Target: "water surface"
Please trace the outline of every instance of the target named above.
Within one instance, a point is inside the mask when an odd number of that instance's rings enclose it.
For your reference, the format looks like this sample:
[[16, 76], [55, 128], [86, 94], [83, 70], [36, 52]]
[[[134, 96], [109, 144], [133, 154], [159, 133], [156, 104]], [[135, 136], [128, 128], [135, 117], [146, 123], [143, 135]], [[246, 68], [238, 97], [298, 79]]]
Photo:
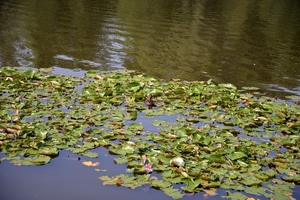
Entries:
[[139, 70], [153, 74], [158, 77], [168, 79], [174, 77], [189, 80], [206, 80], [212, 78], [214, 82], [219, 83], [229, 82], [239, 86], [256, 86], [265, 91], [273, 91], [272, 94], [280, 96], [295, 94], [300, 95], [300, 2], [296, 0], [285, 1], [277, 0], [258, 1], [242, 0], [166, 0], [162, 1], [158, 0], [96, 0], [84, 1], [80, 0], [52, 1], [8, 0], [0, 2], [0, 66], [33, 66], [39, 68], [57, 67], [75, 70], [90, 69], [110, 70], [123, 68]]
[[[38, 68], [53, 68], [55, 73], [82, 76], [85, 70], [96, 69], [102, 70], [133, 69], [148, 72], [159, 78], [168, 79], [174, 77], [186, 80], [207, 80], [211, 78], [217, 83], [229, 82], [239, 86], [255, 86], [281, 97], [295, 94], [300, 96], [300, 2], [296, 0], [283, 1], [279, 0], [254, 1], [250, 0], [87, 0], [42, 0], [38, 1], [24, 0], [0, 0], [0, 66], [26, 66]], [[89, 199], [171, 199], [159, 191], [145, 187], [133, 191], [126, 188], [110, 186], [103, 186], [96, 173], [93, 168], [88, 169], [76, 160], [77, 156], [63, 150], [59, 157], [53, 160], [48, 165], [40, 167], [19, 167], [11, 165], [6, 161], [0, 164], [0, 199]], [[113, 164], [113, 157], [103, 149], [98, 149], [101, 164], [99, 168], [107, 168], [114, 173], [124, 173], [125, 167]], [[204, 199], [203, 192], [194, 196], [183, 198], [189, 200]], [[300, 198], [298, 186], [292, 197]], [[218, 196], [210, 199], [220, 199]], [[219, 195], [226, 195], [220, 191]]]

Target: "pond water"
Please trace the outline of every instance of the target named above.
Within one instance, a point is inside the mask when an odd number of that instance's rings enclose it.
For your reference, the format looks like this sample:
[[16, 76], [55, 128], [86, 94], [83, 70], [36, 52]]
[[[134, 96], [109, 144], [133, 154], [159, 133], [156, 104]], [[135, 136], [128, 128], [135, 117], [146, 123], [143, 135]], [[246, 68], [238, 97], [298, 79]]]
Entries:
[[74, 70], [93, 69], [108, 70], [122, 68], [133, 69], [151, 73], [158, 77], [168, 79], [174, 77], [189, 80], [206, 80], [212, 78], [215, 83], [232, 83], [239, 87], [246, 86], [256, 86], [275, 95], [282, 97], [293, 94], [300, 95], [300, 2], [296, 0], [285, 1], [277, 0], [258, 1], [244, 0], [166, 0], [162, 1], [158, 0], [91, 0], [87, 1], [77, 0], [32, 1], [2, 0], [0, 4], [0, 66], [33, 66], [39, 68], [66, 68]]
[[[150, 73], [159, 78], [169, 79], [174, 77], [186, 80], [212, 80], [217, 83], [232, 83], [239, 87], [246, 86], [253, 86], [283, 98], [288, 95], [300, 95], [300, 2], [296, 0], [283, 1], [279, 0], [256, 1], [248, 0], [102, 0], [54, 0], [50, 1], [12, 0], [0, 0], [0, 66], [26, 66], [38, 68], [53, 68], [54, 73], [82, 76], [84, 71], [92, 69], [106, 70], [123, 69], [132, 69]], [[104, 186], [97, 178], [105, 173], [95, 172], [93, 168], [87, 168], [77, 161], [78, 156], [62, 150], [59, 157], [54, 159], [48, 165], [36, 167], [20, 167], [11, 165], [6, 161], [0, 164], [0, 199], [86, 199], [90, 200], [95, 199], [171, 199], [159, 191], [145, 187], [134, 190], [120, 187]], [[115, 173], [125, 173], [124, 165], [113, 165], [113, 157], [105, 149], [101, 148], [96, 150], [101, 156], [96, 160], [101, 162], [99, 169], [110, 169], [109, 176]], [[203, 193], [182, 198], [187, 200], [203, 199]], [[299, 187], [296, 187], [294, 197], [300, 199]], [[225, 195], [225, 191], [219, 191], [219, 195]], [[220, 199], [220, 197], [212, 197], [211, 199]]]
[[[143, 199], [147, 200], [160, 199], [172, 199], [172, 198], [165, 196], [162, 191], [151, 189], [146, 186], [133, 190], [124, 187], [108, 186], [102, 186], [102, 181], [98, 180], [98, 176], [106, 175], [110, 176], [120, 173], [124, 173], [125, 169], [124, 165], [113, 165], [113, 158], [118, 156], [107, 155], [107, 149], [101, 148], [96, 150], [99, 153], [100, 157], [96, 159], [85, 159], [89, 161], [93, 160], [101, 163], [98, 167], [86, 167], [81, 164], [82, 160], [78, 161], [78, 156], [69, 152], [63, 151], [60, 152], [60, 156], [44, 166], [36, 166], [18, 167], [5, 162], [0, 165], [1, 177], [0, 185], [1, 189], [0, 196], [0, 200], [38, 200], [42, 199], [46, 200], [61, 199], [66, 199], [83, 200], [81, 199], [92, 200], [101, 199], [105, 200], [112, 199], [127, 199], [138, 200]], [[103, 172], [96, 172], [94, 168], [103, 169], [109, 169], [109, 173]]]

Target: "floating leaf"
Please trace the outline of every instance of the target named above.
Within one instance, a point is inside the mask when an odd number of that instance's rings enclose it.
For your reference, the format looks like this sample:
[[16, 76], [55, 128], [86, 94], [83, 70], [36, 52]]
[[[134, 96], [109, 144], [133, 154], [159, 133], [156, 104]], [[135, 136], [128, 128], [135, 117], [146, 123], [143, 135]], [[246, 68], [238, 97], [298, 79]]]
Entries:
[[90, 166], [94, 167], [99, 165], [101, 163], [99, 162], [85, 161], [83, 161], [82, 164], [86, 166]]
[[100, 169], [96, 168], [95, 171], [100, 172], [107, 172], [107, 169]]
[[38, 151], [39, 154], [47, 155], [52, 156], [58, 155], [58, 150], [55, 148], [51, 148], [43, 147], [45, 148], [40, 148]]
[[142, 131], [144, 128], [143, 124], [135, 123], [133, 123], [128, 126], [128, 130], [137, 131]]
[[235, 200], [243, 200], [248, 199], [246, 198], [248, 197], [243, 194], [239, 192], [232, 193], [228, 191], [227, 194], [227, 196], [221, 196], [224, 198]]
[[49, 162], [50, 162], [51, 158], [52, 157], [46, 156], [34, 156], [32, 157], [26, 157], [22, 160], [17, 160], [13, 159], [12, 162], [13, 163], [20, 163], [22, 165], [43, 165]]
[[117, 157], [119, 158], [114, 158], [114, 161], [118, 164], [123, 164], [127, 162], [128, 162], [128, 158], [126, 157]]
[[162, 180], [151, 180], [150, 183], [153, 187], [163, 189], [163, 188], [167, 188], [171, 187], [171, 184], [169, 182]]
[[82, 155], [90, 158], [97, 158], [99, 156], [98, 153], [94, 152], [86, 152], [82, 153]]
[[166, 188], [162, 189], [166, 195], [167, 195], [174, 199], [179, 199], [183, 197], [184, 195], [182, 193], [181, 194], [179, 190], [172, 187], [168, 188]]
[[300, 175], [297, 175], [293, 176], [286, 176], [282, 177], [283, 180], [289, 182], [291, 182], [300, 183]]
[[250, 176], [252, 177], [248, 177], [241, 180], [240, 182], [244, 184], [245, 185], [250, 186], [259, 185], [264, 182], [262, 180], [255, 177], [256, 176]]
[[[181, 198], [181, 191], [196, 193], [204, 190], [213, 191], [222, 188], [227, 191], [235, 190], [268, 198], [290, 198], [294, 184], [299, 182], [299, 139], [300, 123], [298, 102], [279, 100], [259, 95], [238, 92], [233, 84], [214, 84], [211, 79], [206, 82], [171, 81], [159, 81], [152, 77], [146, 76], [138, 72], [125, 70], [107, 71], [90, 71], [82, 78], [50, 74], [46, 76], [29, 68], [16, 71], [20, 68], [0, 68], [0, 150], [5, 156], [1, 161], [8, 160], [16, 165], [43, 165], [59, 154], [59, 149], [63, 149], [93, 158], [99, 155], [93, 150], [101, 146], [107, 148], [110, 154], [116, 154], [121, 157], [114, 157], [115, 164], [125, 164], [128, 174], [121, 174], [111, 178], [102, 176], [103, 183], [133, 188], [148, 184], [163, 191], [172, 198]], [[157, 107], [150, 109], [145, 106], [144, 99], [149, 94], [153, 94], [157, 103]], [[237, 193], [228, 193], [227, 197], [238, 198], [248, 198]], [[148, 174], [152, 169], [161, 180], [149, 178]], [[174, 189], [175, 184], [182, 184], [181, 190]], [[242, 88], [248, 90], [254, 88]]]
[[245, 153], [241, 152], [234, 152], [230, 157], [231, 160], [237, 160], [242, 158], [246, 158], [247, 156]]

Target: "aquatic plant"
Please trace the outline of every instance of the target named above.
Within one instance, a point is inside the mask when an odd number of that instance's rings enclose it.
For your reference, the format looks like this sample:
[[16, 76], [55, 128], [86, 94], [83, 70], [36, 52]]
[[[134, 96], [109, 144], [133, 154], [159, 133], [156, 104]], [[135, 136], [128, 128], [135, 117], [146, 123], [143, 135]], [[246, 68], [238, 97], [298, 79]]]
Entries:
[[[223, 198], [246, 199], [248, 194], [271, 198], [290, 199], [293, 187], [300, 182], [299, 150], [300, 110], [298, 105], [292, 101], [285, 101], [265, 96], [239, 92], [233, 84], [214, 84], [211, 80], [204, 82], [195, 81], [191, 82], [175, 79], [164, 81], [133, 71], [124, 70], [107, 72], [90, 71], [82, 78], [52, 74], [48, 75], [32, 70], [19, 72], [14, 68], [1, 68], [0, 75], [0, 150], [7, 155], [0, 160], [7, 160], [16, 165], [44, 165], [59, 155], [59, 150], [63, 149], [92, 158], [97, 158], [98, 154], [92, 150], [104, 145], [111, 154], [120, 155], [114, 160], [118, 164], [126, 164], [128, 173], [111, 177], [105, 176], [99, 177], [105, 185], [109, 184], [127, 187], [132, 189], [147, 184], [162, 191], [173, 198], [178, 199], [189, 193], [205, 192], [209, 195], [216, 195], [216, 189], [221, 188], [229, 192]], [[145, 103], [150, 95], [155, 101], [155, 107], [149, 108]], [[151, 122], [152, 127], [146, 126], [145, 121]], [[165, 116], [164, 121], [157, 116]], [[232, 189], [238, 192], [231, 193]]]

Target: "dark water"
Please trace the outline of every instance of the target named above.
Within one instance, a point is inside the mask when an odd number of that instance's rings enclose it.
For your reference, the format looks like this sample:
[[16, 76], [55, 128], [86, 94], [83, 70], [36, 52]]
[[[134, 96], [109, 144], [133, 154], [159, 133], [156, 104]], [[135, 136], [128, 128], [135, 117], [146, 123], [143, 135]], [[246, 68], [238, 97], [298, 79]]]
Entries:
[[[151, 73], [160, 78], [168, 79], [173, 77], [189, 80], [206, 80], [212, 78], [215, 83], [229, 82], [239, 87], [246, 86], [255, 86], [281, 97], [288, 95], [300, 95], [300, 0], [267, 0], [263, 1], [253, 0], [118, 0], [42, 0], [38, 1], [26, 0], [0, 0], [0, 66], [27, 66], [39, 68], [53, 68], [55, 72], [81, 76], [84, 70], [95, 69], [105, 70], [124, 69], [133, 69]], [[94, 169], [85, 167], [78, 161], [69, 159], [67, 155], [76, 156], [64, 151], [48, 165], [40, 167], [18, 167], [4, 162], [0, 164], [0, 200], [59, 199], [145, 199], [171, 199], [159, 191], [145, 187], [135, 190], [105, 186], [97, 178], [103, 174], [97, 174]], [[99, 168], [109, 168], [110, 173], [124, 173], [126, 167], [112, 164], [114, 159], [102, 149], [98, 149], [101, 164]], [[204, 198], [203, 193], [183, 198], [191, 200]], [[293, 196], [300, 199], [299, 186]], [[219, 195], [226, 195], [221, 190]]]
[[[0, 182], [0, 199], [3, 200], [100, 200], [113, 200], [117, 199], [130, 200], [151, 200], [155, 199], [170, 200], [173, 198], [168, 197], [161, 191], [150, 189], [149, 186], [145, 186], [132, 190], [124, 187], [108, 186], [103, 186], [101, 181], [97, 178], [104, 175], [111, 176], [121, 173], [125, 173], [125, 165], [113, 165], [113, 156], [107, 155], [107, 151], [102, 148], [96, 150], [100, 155], [98, 159], [85, 159], [89, 161], [93, 160], [93, 162], [100, 162], [99, 167], [87, 167], [82, 165], [80, 160], [78, 162], [78, 155], [73, 154], [62, 150], [59, 157], [51, 161], [51, 163], [44, 166], [30, 166], [20, 167], [12, 165], [6, 162], [0, 164], [0, 173], [1, 177]], [[94, 168], [103, 169], [108, 169], [109, 172], [96, 172]], [[188, 200], [195, 200], [197, 196], [200, 200], [203, 194], [199, 194]]]
[[273, 91], [274, 95], [282, 96], [294, 94], [300, 95], [300, 2], [296, 0], [268, 0], [264, 1], [248, 0], [112, 0], [54, 0], [50, 1], [14, 0], [0, 0], [0, 66], [33, 66], [39, 68], [66, 68], [74, 70], [83, 70], [93, 69], [108, 70], [121, 68], [134, 69], [152, 73], [156, 76], [167, 79], [173, 77], [189, 80], [205, 80], [212, 78], [214, 82], [219, 83], [229, 82], [239, 86], [256, 86], [265, 91]]

